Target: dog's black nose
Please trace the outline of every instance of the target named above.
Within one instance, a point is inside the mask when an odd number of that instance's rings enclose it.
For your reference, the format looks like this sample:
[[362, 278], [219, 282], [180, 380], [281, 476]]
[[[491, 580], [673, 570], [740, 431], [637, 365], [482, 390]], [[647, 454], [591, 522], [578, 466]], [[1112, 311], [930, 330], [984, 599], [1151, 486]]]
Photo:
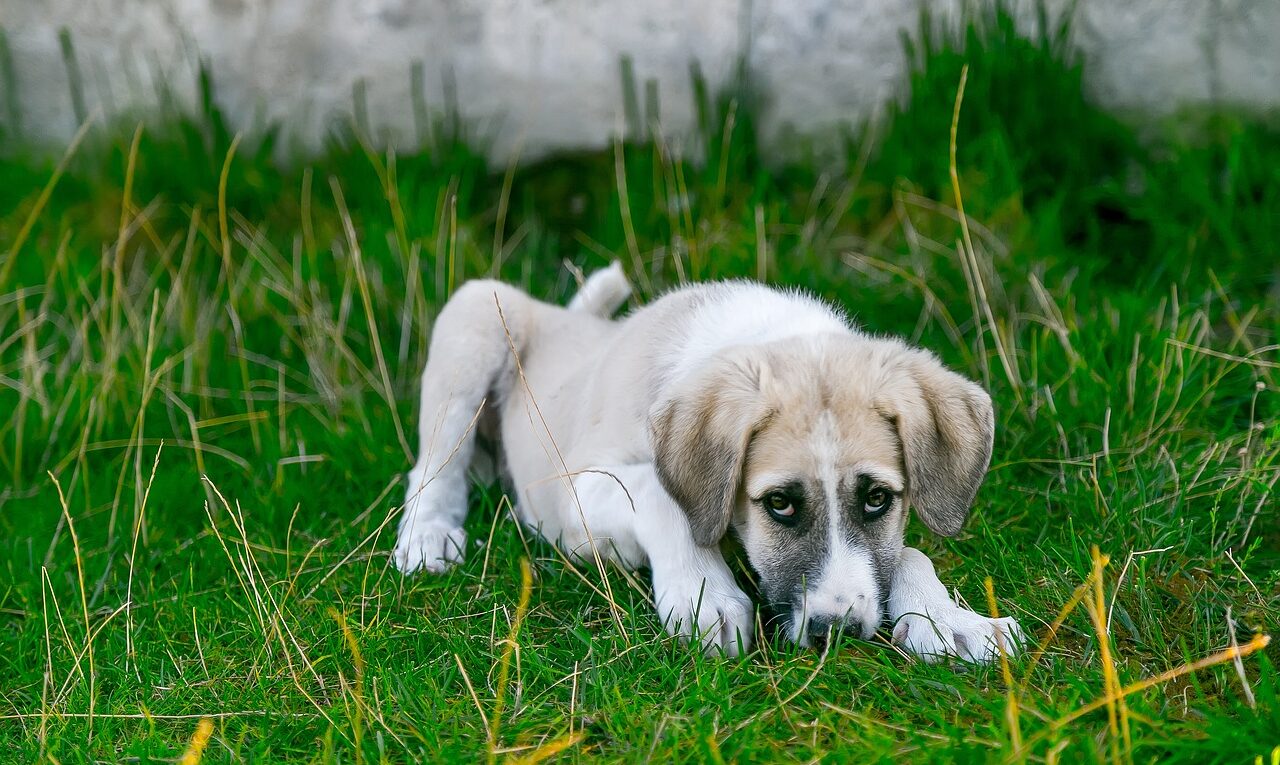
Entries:
[[829, 643], [833, 644], [837, 642], [842, 634], [847, 632], [856, 634], [859, 632], [857, 625], [848, 623], [830, 616], [816, 616], [809, 619], [806, 626], [806, 632], [809, 644], [817, 650], [825, 650]]

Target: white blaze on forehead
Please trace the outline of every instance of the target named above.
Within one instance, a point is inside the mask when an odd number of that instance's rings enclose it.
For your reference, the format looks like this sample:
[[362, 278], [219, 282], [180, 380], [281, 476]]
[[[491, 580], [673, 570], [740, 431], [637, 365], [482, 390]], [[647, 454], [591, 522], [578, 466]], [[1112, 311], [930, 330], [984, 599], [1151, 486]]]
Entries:
[[[846, 532], [846, 508], [842, 508], [840, 494], [840, 437], [834, 416], [826, 411], [813, 431], [812, 446], [818, 469], [818, 477], [826, 504], [828, 533], [827, 556], [818, 579], [806, 589], [801, 622], [816, 617], [824, 617], [840, 621], [856, 622], [861, 626], [862, 637], [869, 637], [878, 625], [880, 595], [872, 557], [869, 551], [848, 543]], [[895, 476], [881, 466], [865, 472], [891, 486], [901, 486], [901, 480], [894, 482], [886, 480]]]
[[839, 465], [841, 438], [835, 418], [830, 411], [824, 411], [816, 423], [811, 435], [810, 451], [816, 464], [818, 478], [821, 484], [823, 495], [829, 506], [838, 493], [840, 472]]

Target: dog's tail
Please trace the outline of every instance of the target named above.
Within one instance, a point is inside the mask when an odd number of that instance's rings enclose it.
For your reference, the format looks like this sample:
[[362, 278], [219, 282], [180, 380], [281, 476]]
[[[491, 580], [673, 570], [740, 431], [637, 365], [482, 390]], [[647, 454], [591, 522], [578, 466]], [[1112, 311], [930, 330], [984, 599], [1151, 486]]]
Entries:
[[606, 319], [613, 315], [631, 295], [632, 290], [619, 262], [615, 261], [609, 266], [590, 275], [567, 307], [571, 310], [587, 312]]

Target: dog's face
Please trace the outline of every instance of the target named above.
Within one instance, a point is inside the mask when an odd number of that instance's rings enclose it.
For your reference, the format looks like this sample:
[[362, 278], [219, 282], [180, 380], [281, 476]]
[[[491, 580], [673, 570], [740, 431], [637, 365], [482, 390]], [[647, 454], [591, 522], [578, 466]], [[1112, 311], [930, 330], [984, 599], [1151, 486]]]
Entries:
[[799, 380], [786, 373], [762, 381], [770, 412], [748, 444], [742, 482], [731, 523], [759, 577], [760, 588], [769, 608], [787, 618], [790, 637], [804, 644], [823, 638], [831, 627], [865, 638], [870, 637], [880, 622], [881, 602], [888, 594], [891, 575], [902, 546], [906, 512], [901, 499], [905, 484], [901, 446], [894, 426], [853, 388], [827, 383], [846, 380], [847, 362], [828, 359], [835, 374], [802, 373]]
[[733, 527], [757, 575], [767, 608], [783, 618], [788, 637], [804, 645], [821, 644], [832, 629], [868, 638], [877, 630], [902, 546], [908, 506], [915, 507], [931, 530], [948, 535], [958, 533], [986, 469], [991, 451], [993, 423], [990, 399], [980, 387], [943, 368], [933, 356], [892, 341], [833, 335], [724, 351], [676, 388], [673, 395], [654, 410], [652, 425], [656, 463], [665, 487], [686, 511], [698, 544], [713, 545]]

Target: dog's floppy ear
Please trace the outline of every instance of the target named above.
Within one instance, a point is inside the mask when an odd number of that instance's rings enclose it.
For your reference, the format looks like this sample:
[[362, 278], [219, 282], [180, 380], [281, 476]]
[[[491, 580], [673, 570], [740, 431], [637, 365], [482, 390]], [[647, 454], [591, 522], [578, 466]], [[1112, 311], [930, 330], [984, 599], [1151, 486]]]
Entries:
[[712, 359], [699, 370], [676, 382], [650, 412], [649, 425], [657, 472], [663, 486], [686, 512], [695, 541], [702, 546], [715, 546], [726, 533], [741, 483], [746, 451], [751, 438], [766, 416], [759, 388], [761, 368], [757, 361], [742, 353], [729, 353]]
[[920, 351], [910, 351], [902, 358], [896, 374], [886, 379], [878, 407], [883, 414], [896, 423], [905, 461], [909, 498], [927, 527], [939, 535], [954, 536], [960, 531], [989, 464], [993, 446], [994, 416], [990, 397], [980, 386], [948, 370], [933, 355]]

